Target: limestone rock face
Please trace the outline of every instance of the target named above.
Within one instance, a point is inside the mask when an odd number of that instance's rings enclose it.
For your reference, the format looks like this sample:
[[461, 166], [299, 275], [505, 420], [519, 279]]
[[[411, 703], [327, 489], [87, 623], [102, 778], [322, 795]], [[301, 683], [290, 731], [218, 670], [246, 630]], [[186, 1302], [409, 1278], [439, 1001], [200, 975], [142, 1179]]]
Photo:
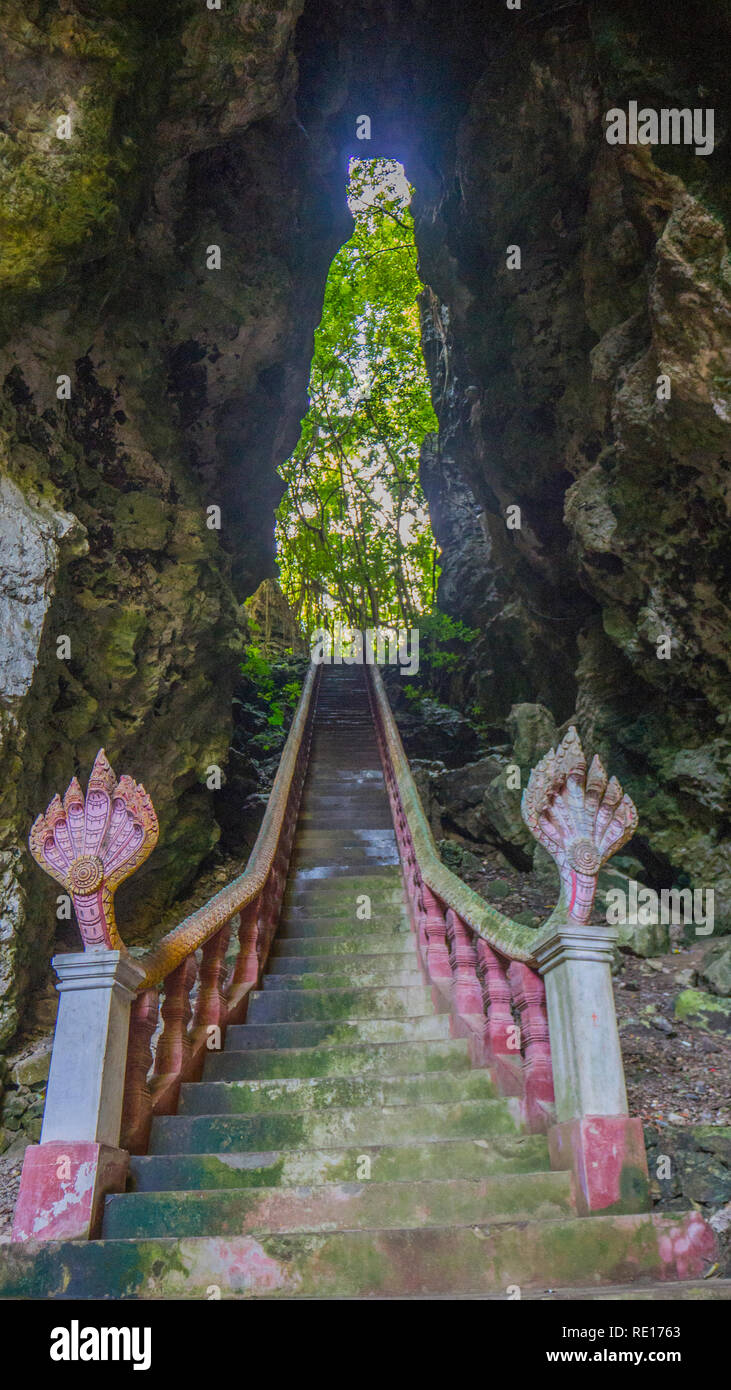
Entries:
[[[727, 120], [728, 94], [714, 45], [728, 41], [729, 18], [704, 6], [693, 34], [657, 7], [602, 4], [575, 8], [519, 30], [488, 58], [459, 123], [446, 177], [415, 200], [421, 271], [430, 288], [423, 299], [425, 345], [440, 425], [440, 453], [426, 449], [421, 470], [442, 555], [441, 599], [449, 611], [480, 631], [453, 689], [453, 699], [478, 702], [490, 723], [505, 723], [511, 704], [540, 701], [559, 725], [574, 715], [586, 746], [598, 751], [638, 805], [641, 829], [634, 851], [659, 883], [686, 882], [716, 890], [716, 930], [731, 926], [731, 863], [719, 805], [730, 800], [727, 722], [731, 685], [728, 666], [729, 609], [723, 578], [731, 440], [731, 280], [728, 267], [729, 155], [720, 145], [706, 160], [687, 148], [610, 147], [603, 137], [603, 113], [642, 94], [650, 105], [716, 108], [716, 122]], [[520, 529], [508, 526], [508, 507], [520, 506]], [[521, 248], [521, 269], [508, 268], [510, 248]]]
[[279, 656], [289, 652], [297, 656], [306, 656], [309, 649], [296, 618], [279, 585], [273, 579], [264, 579], [246, 605], [246, 614], [254, 643], [266, 657]]
[[[143, 940], [160, 911], [185, 887], [220, 836], [205, 770], [227, 762], [232, 725], [231, 700], [242, 652], [243, 602], [273, 565], [273, 509], [282, 493], [276, 467], [296, 441], [327, 267], [348, 226], [340, 169], [332, 187], [296, 116], [295, 32], [301, 0], [243, 4], [225, 16], [198, 5], [143, 6], [123, 0], [21, 5], [9, 0], [0, 14], [0, 199], [3, 205], [0, 245], [0, 617], [2, 621], [0, 707], [0, 1040], [13, 1034], [26, 989], [47, 967], [56, 922], [56, 893], [28, 861], [25, 843], [32, 819], [76, 772], [83, 779], [101, 745], [116, 768], [143, 780], [157, 807], [162, 835], [153, 859], [118, 895], [120, 925], [126, 941]], [[60, 635], [69, 638], [70, 657], [56, 656]], [[209, 269], [211, 246], [220, 252], [220, 270]]]

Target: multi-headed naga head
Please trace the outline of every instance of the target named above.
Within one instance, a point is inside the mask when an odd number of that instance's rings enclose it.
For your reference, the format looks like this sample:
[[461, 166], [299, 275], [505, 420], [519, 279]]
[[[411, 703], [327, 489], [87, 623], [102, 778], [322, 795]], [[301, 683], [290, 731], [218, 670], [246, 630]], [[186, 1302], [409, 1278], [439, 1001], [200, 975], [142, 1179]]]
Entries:
[[158, 842], [158, 823], [153, 804], [143, 787], [124, 774], [118, 782], [102, 748], [95, 759], [85, 797], [76, 778], [72, 780], [63, 799], [56, 795], [43, 815], [38, 816], [31, 830], [29, 840], [31, 853], [41, 867], [66, 888], [72, 898], [85, 949], [124, 949], [115, 922], [113, 898], [118, 885], [141, 865]]
[[534, 836], [549, 852], [558, 866], [562, 888], [558, 910], [566, 910], [573, 921], [586, 922], [592, 907], [599, 870], [634, 834], [638, 820], [634, 804], [615, 778], [608, 779], [600, 759], [595, 755], [587, 772], [587, 762], [576, 730], [572, 725], [557, 750], [551, 749], [532, 772], [523, 795], [521, 809], [523, 818]]

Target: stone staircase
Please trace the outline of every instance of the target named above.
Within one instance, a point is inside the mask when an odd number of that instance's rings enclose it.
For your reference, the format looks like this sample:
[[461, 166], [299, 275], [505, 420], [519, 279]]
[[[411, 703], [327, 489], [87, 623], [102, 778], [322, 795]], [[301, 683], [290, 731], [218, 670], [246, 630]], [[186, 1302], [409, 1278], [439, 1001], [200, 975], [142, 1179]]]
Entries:
[[[520, 1131], [515, 1101], [498, 1096], [487, 1069], [472, 1068], [466, 1039], [453, 1036], [451, 1016], [436, 1009], [406, 915], [396, 842], [361, 671], [325, 670], [315, 718], [312, 751], [282, 915], [261, 988], [251, 995], [246, 1023], [228, 1028], [224, 1050], [208, 1056], [201, 1081], [182, 1084], [177, 1114], [155, 1118], [147, 1155], [132, 1158], [130, 1191], [107, 1197], [101, 1240], [39, 1245], [30, 1267], [23, 1247], [8, 1249], [4, 1296], [63, 1296], [88, 1298], [347, 1297], [541, 1297], [551, 1288], [576, 1297], [667, 1297], [667, 1248], [688, 1234], [678, 1219], [638, 1215], [577, 1217], [569, 1171], [551, 1171], [545, 1137]], [[710, 1284], [684, 1284], [688, 1297], [710, 1295]]]

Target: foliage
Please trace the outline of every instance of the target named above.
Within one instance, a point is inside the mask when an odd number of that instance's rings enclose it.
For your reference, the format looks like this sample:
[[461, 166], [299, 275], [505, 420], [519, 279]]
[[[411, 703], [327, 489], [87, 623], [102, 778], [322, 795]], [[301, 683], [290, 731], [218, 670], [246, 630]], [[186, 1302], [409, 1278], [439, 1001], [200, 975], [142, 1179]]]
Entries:
[[[450, 670], [456, 668], [462, 658], [462, 651], [454, 651], [454, 645], [463, 648], [478, 637], [478, 631], [469, 627], [461, 621], [454, 618], [434, 607], [430, 613], [421, 617], [419, 621], [420, 639], [420, 664], [426, 678], [426, 684], [434, 672], [441, 669]], [[442, 644], [449, 643], [451, 648]]]
[[321, 324], [316, 334], [309, 393], [310, 403], [297, 447], [281, 471], [288, 487], [278, 513], [278, 552], [283, 590], [307, 630], [339, 620], [356, 627], [406, 623], [433, 605], [437, 577], [436, 552], [418, 474], [419, 451], [423, 437], [437, 427], [421, 347], [417, 296], [421, 288], [417, 273], [409, 188], [400, 166], [386, 159], [352, 162], [349, 201], [355, 220], [354, 234], [334, 259], [328, 279]]
[[307, 663], [290, 655], [278, 660], [269, 660], [255, 644], [251, 643], [245, 648], [245, 659], [241, 664], [242, 681], [236, 696], [237, 724], [246, 724], [249, 734], [249, 742], [256, 751], [266, 755], [281, 751], [291, 719], [300, 697], [302, 685], [302, 672]]

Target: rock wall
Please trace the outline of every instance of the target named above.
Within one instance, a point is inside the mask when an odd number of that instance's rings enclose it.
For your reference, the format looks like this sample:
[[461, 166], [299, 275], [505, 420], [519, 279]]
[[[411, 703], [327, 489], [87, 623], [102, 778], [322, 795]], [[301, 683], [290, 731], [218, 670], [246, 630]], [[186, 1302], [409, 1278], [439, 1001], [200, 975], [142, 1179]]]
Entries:
[[[421, 467], [437, 536], [443, 546], [442, 603], [481, 633], [455, 693], [466, 703], [476, 698], [490, 721], [505, 720], [512, 702], [540, 701], [560, 723], [575, 713], [581, 731], [637, 801], [642, 829], [633, 846], [654, 879], [715, 888], [717, 919], [731, 910], [728, 842], [729, 746], [725, 732], [730, 693], [723, 553], [731, 450], [731, 286], [725, 230], [731, 200], [728, 86], [720, 53], [728, 46], [729, 6], [694, 6], [693, 20], [654, 5], [597, 4], [562, 7], [516, 26], [509, 42], [498, 43], [472, 91], [438, 195], [416, 198], [416, 227], [421, 256], [425, 342], [440, 425], [440, 443], [426, 445]], [[633, 99], [654, 107], [715, 107], [716, 150], [706, 159], [689, 150], [610, 147], [604, 138], [603, 114]], [[522, 268], [507, 269], [507, 247], [520, 246]], [[521, 507], [521, 529], [506, 526], [507, 507]], [[660, 374], [670, 378], [671, 399], [657, 399]]]
[[[55, 893], [28, 858], [24, 845], [32, 818], [77, 772], [83, 779], [102, 744], [115, 767], [143, 779], [161, 817], [161, 838], [153, 861], [120, 892], [120, 921], [126, 940], [142, 939], [162, 907], [186, 886], [220, 834], [205, 768], [226, 763], [231, 731], [231, 699], [241, 654], [244, 600], [273, 566], [273, 509], [282, 491], [275, 469], [296, 441], [326, 269], [348, 226], [341, 176], [330, 184], [296, 118], [294, 36], [301, 3], [244, 3], [226, 17], [198, 3], [7, 3], [0, 4], [2, 200], [0, 388], [0, 581], [3, 629], [0, 662], [0, 945], [0, 1042], [14, 1032], [26, 990], [47, 963], [55, 928]], [[220, 247], [221, 270], [207, 269], [208, 247]], [[57, 119], [70, 116], [70, 138], [58, 138]]]
[[[158, 912], [183, 889], [220, 834], [205, 768], [226, 762], [245, 599], [273, 569], [272, 512], [281, 488], [275, 468], [295, 443], [327, 268], [349, 225], [343, 191], [349, 154], [402, 157], [418, 192], [415, 210], [423, 280], [425, 340], [441, 433], [425, 450], [424, 478], [444, 556], [443, 602], [481, 632], [457, 695], [499, 725], [515, 702], [540, 701], [559, 724], [572, 713], [639, 801], [646, 862], [719, 883], [724, 756], [720, 718], [727, 692], [719, 596], [724, 456], [728, 454], [728, 313], [724, 229], [729, 200], [725, 53], [730, 6], [710, 0], [694, 8], [694, 27], [656, 3], [532, 4], [529, 13], [471, 0], [458, 11], [423, 0], [250, 0], [215, 12], [196, 0], [0, 0], [0, 413], [2, 650], [0, 678], [0, 1042], [15, 1030], [25, 994], [46, 964], [55, 928], [55, 894], [30, 864], [24, 844], [31, 819], [104, 744], [115, 767], [144, 779], [161, 816], [160, 848], [119, 898], [125, 938], [143, 940]], [[716, 106], [718, 149], [710, 159], [608, 148], [600, 114], [628, 99]], [[657, 402], [652, 385], [661, 370], [672, 377], [672, 401]], [[522, 530], [506, 531], [503, 509], [521, 505]], [[654, 639], [669, 630], [672, 660], [658, 662]], [[505, 269], [505, 248], [521, 244], [523, 270]], [[371, 142], [354, 138], [359, 113], [372, 116]], [[220, 248], [221, 269], [209, 269], [210, 247]]]

